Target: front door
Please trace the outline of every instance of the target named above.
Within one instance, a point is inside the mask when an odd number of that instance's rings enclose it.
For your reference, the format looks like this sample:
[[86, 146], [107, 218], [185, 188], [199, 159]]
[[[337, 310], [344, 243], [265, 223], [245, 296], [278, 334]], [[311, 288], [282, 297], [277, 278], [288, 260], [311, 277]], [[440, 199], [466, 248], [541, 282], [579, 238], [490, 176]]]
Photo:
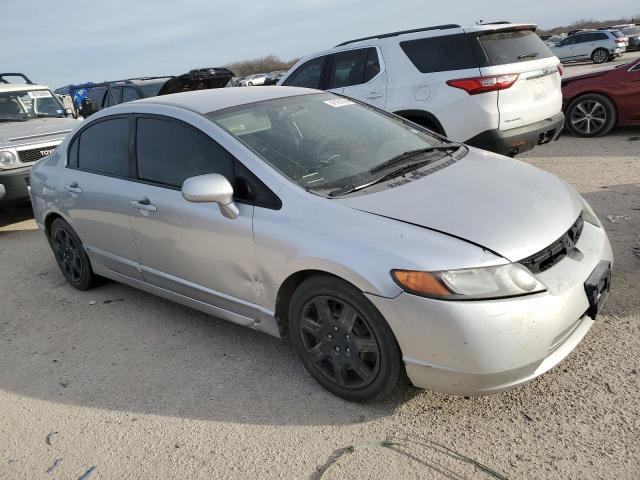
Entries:
[[137, 171], [140, 182], [130, 196], [129, 205], [134, 236], [140, 255], [141, 268], [146, 282], [246, 317], [255, 318], [259, 317], [257, 279], [257, 266], [252, 232], [253, 206], [238, 204], [240, 215], [234, 219], [224, 217], [215, 203], [191, 203], [183, 199], [180, 189], [183, 181], [190, 177], [211, 173], [219, 173], [233, 181], [233, 157], [208, 136], [191, 126], [175, 120], [157, 116], [138, 118], [136, 148]]

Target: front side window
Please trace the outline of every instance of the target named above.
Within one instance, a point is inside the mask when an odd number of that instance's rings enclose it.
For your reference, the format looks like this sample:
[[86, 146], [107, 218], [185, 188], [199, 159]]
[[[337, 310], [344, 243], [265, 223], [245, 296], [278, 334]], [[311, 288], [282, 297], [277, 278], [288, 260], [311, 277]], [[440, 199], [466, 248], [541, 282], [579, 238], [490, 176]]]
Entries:
[[334, 54], [329, 76], [329, 83], [328, 88], [340, 88], [364, 83], [364, 75], [367, 53], [367, 49], [358, 49], [339, 52]]
[[478, 38], [489, 60], [492, 65], [501, 65], [548, 58], [554, 55], [535, 32], [531, 30], [508, 30], [482, 34]]
[[33, 90], [29, 91], [17, 91], [0, 93], [0, 122], [5, 122], [24, 121], [36, 118], [41, 118], [56, 117], [60, 118], [65, 116], [64, 109], [55, 96], [48, 90]]
[[[440, 144], [441, 140], [390, 116], [342, 97], [327, 93], [321, 93], [276, 99], [240, 106], [218, 112], [211, 112], [206, 116], [252, 150], [269, 164], [302, 187], [322, 194], [371, 178], [374, 169], [390, 159], [409, 151], [427, 149], [436, 144]], [[440, 152], [431, 152], [436, 160], [446, 155]]]
[[231, 182], [233, 178], [233, 159], [230, 154], [205, 134], [187, 125], [174, 121], [155, 118], [138, 118], [137, 123], [136, 154], [137, 159], [138, 177], [142, 180], [179, 188], [187, 178], [212, 173], [218, 173], [223, 175]]
[[478, 68], [478, 63], [468, 38], [465, 34], [454, 34], [420, 39], [401, 42], [400, 46], [411, 61], [421, 73], [427, 73], [474, 68]]
[[78, 157], [78, 168], [92, 172], [123, 177], [129, 176], [129, 153], [128, 149], [130, 130], [130, 121], [126, 118], [116, 118], [97, 122], [82, 131], [79, 138]]
[[301, 87], [317, 89], [321, 89], [323, 67], [325, 62], [326, 56], [322, 56], [310, 60], [302, 65], [292, 73], [290, 77], [286, 79], [283, 85], [288, 86]]

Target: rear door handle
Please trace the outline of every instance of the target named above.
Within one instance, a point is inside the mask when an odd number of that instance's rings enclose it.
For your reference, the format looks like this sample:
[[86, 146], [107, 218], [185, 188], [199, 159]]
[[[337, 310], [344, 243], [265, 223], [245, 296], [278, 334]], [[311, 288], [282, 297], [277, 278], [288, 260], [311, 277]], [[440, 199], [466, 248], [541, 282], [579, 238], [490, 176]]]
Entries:
[[134, 200], [130, 201], [130, 204], [134, 207], [140, 210], [142, 210], [150, 212], [154, 212], [158, 211], [156, 206], [151, 204], [148, 198], [144, 198], [138, 201]]
[[383, 97], [383, 94], [379, 92], [372, 92], [368, 94], [366, 98], [370, 99], [374, 99]]
[[70, 192], [73, 193], [78, 194], [82, 194], [82, 189], [79, 187], [77, 182], [73, 182], [73, 183], [69, 185], [65, 185], [65, 189]]

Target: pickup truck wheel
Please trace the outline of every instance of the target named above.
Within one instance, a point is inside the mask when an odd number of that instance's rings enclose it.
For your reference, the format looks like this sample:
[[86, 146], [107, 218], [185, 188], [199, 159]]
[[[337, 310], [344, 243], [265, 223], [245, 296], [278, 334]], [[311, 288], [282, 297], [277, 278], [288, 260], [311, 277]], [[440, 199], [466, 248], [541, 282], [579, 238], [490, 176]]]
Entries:
[[591, 56], [591, 60], [596, 64], [600, 64], [604, 63], [608, 60], [609, 56], [609, 54], [607, 50], [603, 48], [597, 48], [592, 54]]
[[79, 290], [86, 290], [96, 285], [97, 277], [93, 272], [89, 259], [79, 238], [70, 225], [65, 221], [59, 218], [54, 221], [51, 227], [49, 238], [51, 247], [53, 251], [56, 261], [61, 271], [70, 285]]
[[605, 134], [611, 130], [615, 124], [616, 120], [616, 110], [615, 106], [611, 100], [605, 96], [600, 94], [585, 94], [574, 99], [569, 105], [566, 111], [567, 127], [573, 135], [584, 137], [592, 137]]

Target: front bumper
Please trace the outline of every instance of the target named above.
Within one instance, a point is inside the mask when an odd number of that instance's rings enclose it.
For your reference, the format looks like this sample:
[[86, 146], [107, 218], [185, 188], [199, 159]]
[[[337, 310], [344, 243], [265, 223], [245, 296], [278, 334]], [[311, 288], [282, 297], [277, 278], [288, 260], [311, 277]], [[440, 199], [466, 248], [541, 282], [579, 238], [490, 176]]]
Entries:
[[564, 126], [565, 121], [564, 114], [561, 112], [554, 116], [535, 123], [516, 128], [506, 130], [494, 129], [485, 131], [464, 142], [472, 146], [505, 155], [513, 155], [530, 150], [535, 146], [544, 144], [556, 139]]
[[[0, 205], [11, 204], [29, 200], [29, 181], [31, 166], [8, 170], [0, 170]], [[4, 194], [1, 193], [4, 189]]]
[[388, 321], [400, 345], [408, 376], [415, 386], [452, 394], [469, 395], [482, 395], [509, 389], [525, 383], [554, 367], [572, 351], [587, 333], [594, 321], [585, 315], [590, 306], [583, 285], [601, 260], [613, 261], [611, 246], [604, 230], [586, 223], [576, 247], [580, 253], [566, 257], [553, 267], [537, 276], [548, 288], [547, 292], [509, 299], [478, 301], [446, 301], [430, 299], [404, 293], [395, 298], [367, 296]]

